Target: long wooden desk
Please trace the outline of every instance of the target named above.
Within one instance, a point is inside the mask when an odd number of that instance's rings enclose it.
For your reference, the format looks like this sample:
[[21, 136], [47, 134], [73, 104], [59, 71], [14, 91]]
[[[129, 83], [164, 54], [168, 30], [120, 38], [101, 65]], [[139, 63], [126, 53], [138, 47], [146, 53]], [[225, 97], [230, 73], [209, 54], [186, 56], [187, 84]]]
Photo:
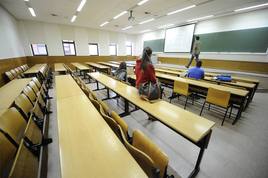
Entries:
[[33, 78], [25, 78], [23, 79], [15, 79], [11, 81], [5, 85], [0, 88], [0, 108], [1, 110], [6, 109], [8, 109], [12, 104], [17, 96], [21, 93], [23, 89], [32, 79]]
[[[194, 169], [190, 176], [191, 177], [195, 176], [198, 172], [202, 157], [205, 149], [207, 148], [212, 130], [215, 123], [197, 115], [190, 112], [182, 109], [176, 106], [165, 101], [161, 100], [157, 102], [153, 103], [148, 102], [141, 99], [136, 88], [123, 83], [103, 74], [99, 73], [88, 73], [89, 76], [102, 84], [107, 88], [107, 91], [111, 90], [119, 95], [124, 98], [125, 102], [125, 110], [124, 115], [130, 114], [128, 101], [155, 118], [162, 123], [187, 139], [196, 145], [200, 148], [200, 150], [196, 164]], [[109, 99], [109, 92], [108, 97]]]
[[[110, 61], [107, 63], [120, 65], [121, 62], [124, 62], [122, 61]], [[135, 67], [135, 64], [129, 63], [127, 62], [129, 61], [125, 61], [128, 68], [129, 67]]]
[[[231, 77], [233, 78], [232, 82], [227, 82], [216, 80], [213, 78], [214, 77], [218, 75], [219, 74], [213, 74], [213, 77], [212, 77], [212, 73], [207, 73], [205, 72], [206, 77], [205, 75], [204, 79], [205, 81], [212, 82], [221, 85], [227, 85], [236, 87], [243, 88], [247, 89], [249, 92], [249, 98], [247, 104], [248, 105], [249, 103], [253, 98], [258, 86], [258, 83], [251, 83], [234, 79], [237, 77]], [[187, 71], [183, 69], [165, 68], [156, 68], [155, 71], [160, 72], [166, 74], [178, 76], [180, 76]]]
[[42, 68], [46, 66], [48, 64], [35, 64], [35, 65], [31, 67], [31, 68], [24, 72], [24, 75], [29, 76], [34, 76], [38, 75], [38, 74]]
[[86, 78], [86, 72], [89, 72], [90, 68], [89, 67], [79, 63], [70, 63], [77, 69], [75, 70], [80, 72], [80, 75], [84, 75], [84, 78]]
[[[175, 81], [180, 81], [189, 84], [191, 89], [198, 89], [193, 91], [198, 92], [199, 90], [205, 93], [205, 96], [209, 88], [214, 88], [220, 90], [227, 91], [231, 93], [231, 103], [239, 105], [239, 109], [235, 119], [233, 122], [234, 125], [240, 117], [244, 109], [244, 106], [247, 99], [248, 99], [249, 91], [246, 90], [229, 87], [230, 86], [219, 85], [212, 83], [205, 82], [202, 80], [197, 80], [186, 78], [179, 77], [171, 75], [160, 73], [156, 73], [156, 77], [160, 79], [166, 80], [167, 80], [173, 83]], [[134, 79], [132, 80], [136, 80], [136, 76], [134, 75], [129, 75], [128, 77]]]
[[[62, 178], [86, 178], [90, 177], [99, 178], [103, 178], [107, 177], [112, 178], [134, 178], [132, 177], [141, 178], [147, 177], [147, 176], [107, 124], [94, 106], [72, 78], [70, 75], [63, 75], [59, 76], [56, 76], [56, 88], [57, 110], [59, 141], [61, 172]], [[68, 92], [65, 90], [70, 87], [73, 88]]]
[[57, 72], [62, 73], [66, 73], [67, 71], [67, 69], [65, 68], [63, 63], [55, 63], [54, 66], [54, 71]]
[[90, 62], [86, 62], [86, 64], [94, 68], [96, 70], [94, 71], [106, 72], [108, 75], [110, 72], [110, 67], [108, 67], [103, 65], [97, 64], [99, 63]]
[[115, 64], [107, 62], [97, 62], [100, 64], [113, 68], [118, 68], [119, 66], [119, 64]]

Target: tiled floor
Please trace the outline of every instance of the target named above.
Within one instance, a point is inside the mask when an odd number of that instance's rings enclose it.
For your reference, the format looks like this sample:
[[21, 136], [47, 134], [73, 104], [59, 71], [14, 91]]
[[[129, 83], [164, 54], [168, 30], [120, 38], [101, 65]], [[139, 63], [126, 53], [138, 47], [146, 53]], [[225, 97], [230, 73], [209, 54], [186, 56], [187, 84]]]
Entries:
[[[231, 120], [227, 119], [223, 126], [220, 126], [222, 115], [206, 110], [203, 116], [217, 123], [213, 129], [212, 136], [208, 148], [205, 152], [201, 165], [201, 169], [197, 177], [200, 178], [241, 178], [263, 178], [268, 177], [268, 119], [268, 111], [267, 107], [268, 101], [268, 93], [257, 93], [252, 102], [243, 114], [241, 119], [234, 125], [231, 124]], [[193, 168], [198, 154], [198, 147], [194, 145], [165, 126], [157, 121], [152, 122], [147, 119], [147, 115], [143, 111], [138, 110], [123, 118], [128, 124], [130, 128], [130, 133], [136, 129], [140, 129], [158, 145], [170, 157], [168, 173], [173, 174], [177, 177], [187, 177]], [[53, 113], [50, 117], [50, 126], [49, 134], [53, 139], [53, 144], [49, 145], [48, 174], [48, 178], [56, 178], [60, 177], [59, 153], [57, 124], [55, 95], [54, 89], [50, 91], [54, 98], [51, 102], [51, 106]], [[106, 101], [112, 109], [119, 113], [123, 112], [123, 101], [117, 104], [116, 100], [108, 100]], [[199, 114], [201, 108], [200, 104], [191, 105], [187, 104], [187, 110]], [[171, 102], [182, 109], [184, 102], [182, 97], [179, 102], [176, 98]], [[105, 89], [97, 92], [98, 98], [103, 98], [107, 95]], [[170, 90], [165, 88], [166, 97], [170, 96]], [[95, 89], [95, 84], [89, 84], [88, 87]]]

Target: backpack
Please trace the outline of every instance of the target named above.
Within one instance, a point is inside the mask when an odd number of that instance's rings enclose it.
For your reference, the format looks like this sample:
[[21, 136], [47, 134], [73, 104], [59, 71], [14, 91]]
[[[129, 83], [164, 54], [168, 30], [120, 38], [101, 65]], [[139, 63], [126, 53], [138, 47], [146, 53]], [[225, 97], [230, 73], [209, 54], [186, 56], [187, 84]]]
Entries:
[[160, 87], [158, 84], [158, 83], [147, 82], [145, 83], [140, 84], [139, 89], [139, 95], [142, 97], [144, 97], [149, 100], [155, 100], [159, 99], [161, 94]]

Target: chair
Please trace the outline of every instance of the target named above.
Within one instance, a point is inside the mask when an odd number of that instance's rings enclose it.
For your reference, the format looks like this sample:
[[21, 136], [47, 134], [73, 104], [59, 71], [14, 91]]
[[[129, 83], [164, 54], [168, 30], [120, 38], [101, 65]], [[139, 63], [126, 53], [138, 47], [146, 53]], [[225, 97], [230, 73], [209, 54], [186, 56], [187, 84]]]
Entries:
[[42, 143], [42, 139], [43, 137], [42, 132], [38, 126], [34, 121], [33, 119], [33, 115], [31, 115], [31, 116], [26, 127], [24, 134], [25, 137], [29, 139], [32, 143], [33, 144], [40, 144]]
[[[210, 104], [218, 106], [226, 109], [223, 120], [222, 121], [221, 125], [223, 125], [224, 122], [228, 111], [231, 106], [232, 108], [232, 105], [228, 102], [230, 101], [231, 93], [226, 91], [216, 89], [212, 88], [209, 88], [208, 91], [205, 102], [204, 101], [200, 114], [201, 117], [205, 104], [208, 103], [209, 105], [209, 110], [210, 108]], [[232, 109], [231, 110], [232, 112]], [[230, 113], [231, 115], [231, 112]]]
[[10, 71], [6, 71], [5, 74], [10, 81], [14, 79], [15, 78], [11, 72]]
[[97, 100], [91, 100], [91, 102], [100, 113], [101, 106]]
[[[178, 81], [175, 80], [174, 83], [173, 92], [171, 97], [170, 98], [170, 104], [172, 99], [174, 95], [175, 94], [179, 94], [178, 97], [179, 100], [179, 96], [182, 95], [186, 97], [185, 106], [184, 104], [184, 109], [186, 109], [186, 104], [187, 106], [188, 97], [193, 93], [189, 92], [189, 84], [184, 82]], [[194, 102], [194, 98], [192, 96], [192, 103]]]
[[23, 137], [24, 132], [26, 128], [27, 123], [23, 117], [16, 108], [13, 107], [8, 109], [0, 116], [0, 129], [2, 130], [6, 133], [11, 137], [13, 141], [15, 141], [18, 146], [20, 142]]
[[107, 104], [104, 102], [100, 100], [99, 99], [99, 103], [103, 109], [104, 113], [109, 116], [110, 116], [110, 110]]
[[28, 85], [34, 90], [36, 96], [38, 96], [39, 90], [39, 89], [35, 83], [34, 81], [30, 81]]
[[167, 155], [156, 145], [147, 137], [140, 131], [139, 130], [135, 130], [133, 133], [132, 141], [132, 145], [136, 148], [148, 155], [153, 161], [156, 168], [158, 168], [160, 171], [160, 178], [162, 178], [166, 177], [166, 173], [169, 160]]
[[9, 174], [9, 178], [37, 178], [38, 176], [39, 165], [38, 156], [33, 154], [26, 146], [24, 143], [24, 140], [21, 141], [21, 142], [13, 164], [11, 170]]
[[34, 82], [37, 86], [39, 89], [40, 89], [42, 85], [39, 80], [35, 77], [31, 79], [33, 80], [31, 81], [35, 81]]
[[140, 150], [131, 145], [124, 136], [122, 129], [121, 130], [121, 136], [122, 134], [123, 143], [129, 152], [137, 162], [143, 170], [147, 175], [150, 178], [160, 178], [160, 174], [159, 169], [156, 168], [153, 160], [146, 154]]
[[117, 122], [122, 129], [125, 137], [126, 137], [127, 140], [131, 139], [130, 138], [129, 134], [128, 133], [128, 126], [127, 124], [116, 112], [112, 111], [111, 113], [111, 117]]
[[7, 177], [8, 174], [11, 168], [12, 164], [13, 161], [17, 150], [15, 146], [6, 138], [2, 132], [0, 132], [0, 177]]
[[122, 143], [123, 143], [123, 141], [121, 133], [119, 127], [120, 127], [116, 122], [115, 120], [114, 120], [110, 117], [106, 115], [102, 115], [104, 119], [109, 126], [113, 131]]
[[13, 69], [10, 70], [10, 71], [14, 77], [15, 78], [17, 78], [17, 74], [15, 70]]
[[25, 94], [21, 93], [23, 94], [21, 94], [17, 97], [15, 99], [15, 103], [14, 101], [15, 106], [20, 112], [23, 116], [26, 121], [28, 121], [30, 111], [32, 110], [33, 106], [32, 104]]
[[28, 98], [31, 102], [34, 107], [34, 103], [36, 100], [36, 96], [34, 92], [30, 86], [27, 86], [23, 88], [23, 92]]

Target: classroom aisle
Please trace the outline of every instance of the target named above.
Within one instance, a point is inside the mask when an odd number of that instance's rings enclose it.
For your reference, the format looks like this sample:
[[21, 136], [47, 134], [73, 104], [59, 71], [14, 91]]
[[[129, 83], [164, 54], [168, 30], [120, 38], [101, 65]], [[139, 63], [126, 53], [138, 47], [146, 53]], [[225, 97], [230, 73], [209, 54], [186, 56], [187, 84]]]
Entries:
[[[224, 126], [220, 126], [221, 120], [221, 116], [214, 117], [218, 114], [211, 112], [205, 111], [203, 116], [217, 123], [213, 130], [212, 137], [201, 164], [201, 169], [197, 177], [200, 178], [212, 178], [216, 177], [229, 178], [234, 178], [267, 177], [268, 175], [266, 168], [268, 167], [268, 136], [268, 121], [266, 117], [268, 114], [267, 106], [265, 104], [268, 99], [268, 93], [256, 93], [254, 99], [247, 109], [243, 114], [241, 119], [233, 126], [228, 118]], [[130, 132], [136, 129], [140, 129], [168, 154], [170, 161], [168, 170], [168, 174], [172, 174], [176, 177], [187, 177], [192, 169], [197, 158], [198, 148], [157, 121], [153, 122], [148, 120], [146, 114], [139, 109], [123, 119], [129, 124]], [[49, 145], [48, 170], [48, 178], [56, 178], [60, 177], [59, 153], [58, 140], [57, 136], [58, 132], [57, 129], [56, 108], [54, 88], [50, 91], [53, 97], [52, 102], [53, 113], [50, 118], [50, 125], [49, 134], [53, 139], [53, 144]], [[106, 101], [112, 109], [119, 113], [123, 111], [123, 102], [118, 101], [118, 105], [115, 99]], [[186, 110], [199, 114], [201, 106], [188, 104]], [[98, 97], [102, 98], [106, 98], [106, 90], [101, 90], [97, 92]], [[184, 101], [175, 99], [171, 102], [182, 108]], [[170, 96], [170, 90], [165, 89], [166, 97]], [[95, 84], [89, 84], [88, 87], [95, 89]]]

